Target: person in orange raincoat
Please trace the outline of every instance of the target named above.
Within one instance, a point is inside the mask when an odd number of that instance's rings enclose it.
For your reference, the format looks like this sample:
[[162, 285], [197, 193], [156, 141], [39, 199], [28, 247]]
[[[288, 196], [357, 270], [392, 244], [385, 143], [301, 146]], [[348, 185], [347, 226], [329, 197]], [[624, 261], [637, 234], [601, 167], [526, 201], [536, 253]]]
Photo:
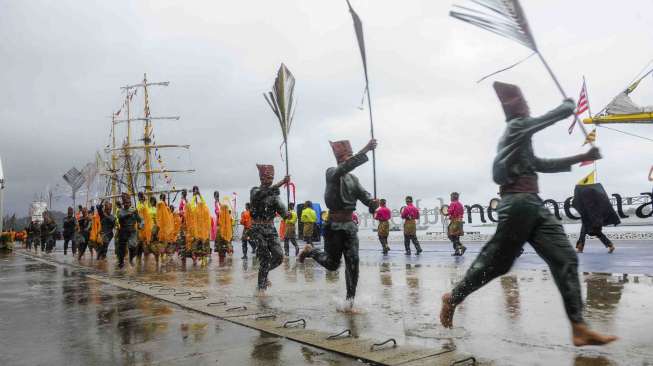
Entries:
[[242, 259], [247, 259], [248, 243], [251, 247], [252, 251], [256, 256], [256, 243], [250, 239], [250, 232], [252, 225], [252, 220], [250, 211], [251, 207], [250, 203], [248, 202], [245, 207], [245, 210], [241, 214], [240, 223], [243, 227], [241, 238], [242, 244], [242, 248], [243, 254]]
[[231, 209], [228, 203], [223, 201], [220, 206], [220, 212], [218, 225], [215, 244], [215, 251], [218, 252], [220, 258], [224, 258], [227, 253], [233, 253], [232, 243], [233, 235], [233, 219], [231, 215]]

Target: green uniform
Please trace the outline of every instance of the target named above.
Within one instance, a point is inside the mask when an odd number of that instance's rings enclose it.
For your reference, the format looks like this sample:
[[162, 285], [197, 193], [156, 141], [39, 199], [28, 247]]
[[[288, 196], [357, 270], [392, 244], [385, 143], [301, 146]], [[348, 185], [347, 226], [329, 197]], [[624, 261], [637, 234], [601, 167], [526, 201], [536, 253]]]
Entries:
[[375, 212], [377, 204], [362, 186], [357, 177], [349, 172], [368, 161], [366, 154], [357, 154], [335, 167], [329, 168], [326, 172], [325, 204], [330, 211], [329, 220], [325, 225], [325, 252], [316, 249], [312, 250], [308, 256], [327, 269], [333, 271], [339, 268], [342, 256], [344, 256], [346, 268], [345, 272], [346, 276], [347, 300], [355, 297], [359, 271], [359, 241], [357, 235], [358, 227], [352, 220], [352, 215], [358, 201], [369, 207], [371, 213]]
[[563, 299], [568, 318], [575, 323], [582, 323], [582, 302], [577, 268], [578, 264], [577, 256], [566, 235], [561, 224], [544, 205], [537, 193], [537, 172], [551, 173], [569, 171], [572, 165], [579, 162], [578, 156], [560, 159], [540, 159], [534, 155], [531, 140], [533, 134], [571, 115], [575, 107], [572, 101], [565, 101], [561, 106], [540, 117], [518, 117], [508, 121], [506, 130], [498, 145], [498, 152], [493, 165], [493, 178], [501, 187], [501, 201], [496, 210], [499, 218], [496, 233], [483, 248], [468, 270], [463, 280], [457, 284], [452, 293], [452, 304], [459, 304], [470, 294], [495, 278], [508, 272], [527, 241], [547, 263]]

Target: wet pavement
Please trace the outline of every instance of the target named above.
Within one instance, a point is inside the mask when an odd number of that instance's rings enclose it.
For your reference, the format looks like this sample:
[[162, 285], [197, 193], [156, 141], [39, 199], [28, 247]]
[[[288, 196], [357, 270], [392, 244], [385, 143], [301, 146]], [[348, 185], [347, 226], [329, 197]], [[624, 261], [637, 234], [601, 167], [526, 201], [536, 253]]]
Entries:
[[[215, 256], [207, 269], [188, 263], [184, 269], [179, 261], [157, 268], [153, 259], [124, 273], [144, 280], [192, 290], [235, 303], [251, 303], [261, 308], [306, 319], [310, 327], [334, 334], [348, 327], [356, 337], [375, 339], [394, 338], [401, 344], [430, 349], [453, 348], [498, 365], [653, 365], [653, 294], [653, 258], [647, 242], [617, 242], [616, 254], [608, 255], [598, 242], [589, 241], [585, 253], [580, 255], [586, 321], [597, 330], [617, 334], [622, 339], [606, 347], [574, 348], [570, 343], [570, 330], [559, 295], [544, 263], [528, 248], [511, 273], [493, 282], [467, 299], [457, 312], [453, 331], [442, 328], [437, 319], [440, 295], [460, 279], [481, 245], [470, 244], [468, 254], [462, 258], [451, 257], [448, 243], [425, 243], [423, 255], [407, 257], [396, 243], [389, 256], [383, 257], [378, 251], [378, 242], [361, 242], [361, 273], [355, 314], [342, 312], [345, 290], [343, 269], [330, 273], [310, 260], [300, 265], [292, 256], [269, 275], [273, 285], [265, 297], [255, 297], [257, 263], [255, 259], [241, 260], [238, 253], [221, 262]], [[46, 265], [15, 254], [3, 258], [0, 270], [0, 346], [11, 351], [0, 355], [0, 364], [146, 364], [150, 363], [243, 364], [349, 364], [357, 361], [269, 335], [276, 346], [269, 345], [260, 332], [189, 311], [154, 299], [80, 276], [73, 267]], [[80, 264], [115, 274], [114, 265], [85, 259]], [[78, 262], [58, 251], [51, 258], [73, 264]]]
[[77, 269], [51, 265], [18, 255], [0, 254], [0, 365], [259, 365], [350, 365], [357, 362], [348, 358], [204, 315], [131, 291], [122, 289], [87, 278]]

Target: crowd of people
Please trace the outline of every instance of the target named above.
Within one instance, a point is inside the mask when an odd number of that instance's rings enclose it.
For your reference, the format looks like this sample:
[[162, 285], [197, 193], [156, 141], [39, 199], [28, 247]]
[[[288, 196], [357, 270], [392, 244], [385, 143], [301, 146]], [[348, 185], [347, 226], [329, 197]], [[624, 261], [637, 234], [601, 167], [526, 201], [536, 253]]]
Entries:
[[[497, 207], [498, 221], [496, 233], [483, 247], [461, 280], [447, 293], [442, 296], [440, 320], [443, 327], [452, 328], [455, 309], [470, 295], [497, 277], [507, 273], [527, 241], [548, 265], [561, 295], [572, 330], [572, 341], [576, 346], [607, 344], [617, 338], [590, 331], [583, 318], [577, 256], [560, 223], [544, 205], [539, 196], [538, 172], [552, 173], [570, 170], [573, 164], [602, 158], [597, 148], [592, 148], [584, 154], [558, 159], [542, 159], [534, 155], [531, 139], [535, 133], [571, 115], [575, 105], [572, 100], [566, 100], [554, 110], [540, 117], [533, 117], [518, 86], [496, 82], [494, 87], [506, 115], [506, 130], [500, 141], [493, 167], [493, 179], [499, 186], [501, 200]], [[389, 222], [392, 214], [385, 201], [371, 196], [352, 172], [368, 161], [367, 153], [376, 149], [377, 142], [374, 138], [355, 154], [348, 140], [330, 142], [337, 164], [327, 169], [324, 201], [328, 211], [318, 215], [311, 201], [306, 201], [298, 215], [293, 204], [283, 205], [280, 198], [280, 188], [290, 183], [289, 175], [274, 184], [274, 166], [257, 164], [260, 184], [251, 189], [249, 202], [239, 221], [244, 228], [242, 236], [243, 259], [250, 245], [259, 262], [257, 289], [264, 293], [269, 287], [268, 274], [282, 263], [291, 243], [300, 264], [310, 257], [319, 265], [331, 271], [339, 270], [343, 257], [345, 262], [346, 298], [352, 306], [356, 294], [359, 272], [358, 218], [355, 213], [357, 202], [363, 203], [379, 222], [378, 234], [383, 253], [388, 254]], [[120, 269], [125, 265], [125, 257], [129, 252], [129, 263], [152, 254], [157, 262], [177, 254], [185, 261], [189, 257], [195, 262], [205, 264], [211, 253], [210, 240], [215, 242], [214, 250], [221, 257], [232, 254], [233, 225], [231, 207], [215, 193], [214, 220], [198, 187], [193, 187], [190, 199], [184, 190], [178, 208], [167, 205], [165, 194], [157, 198], [139, 193], [135, 208], [131, 207], [132, 197], [125, 193], [115, 214], [109, 202], [104, 201], [89, 210], [81, 207], [75, 215], [71, 207], [64, 223], [64, 254], [71, 241], [73, 254], [82, 259], [87, 248], [101, 260], [106, 257], [106, 249], [116, 230], [115, 248]], [[467, 248], [459, 241], [463, 233], [463, 207], [458, 193], [453, 192], [446, 214], [449, 218], [448, 236], [452, 243], [455, 256], [463, 256]], [[420, 213], [409, 195], [399, 215], [404, 221], [404, 245], [407, 256], [411, 254], [411, 243], [417, 256], [423, 252], [416, 233]], [[56, 226], [46, 213], [44, 222], [37, 228], [30, 224], [28, 246], [40, 240], [41, 250], [52, 251]], [[323, 220], [321, 231], [326, 243], [322, 249], [313, 246], [318, 216]], [[283, 248], [274, 221], [278, 216], [282, 219]], [[296, 240], [298, 227], [307, 244], [300, 250]], [[597, 230], [590, 228], [588, 232], [595, 235]]]

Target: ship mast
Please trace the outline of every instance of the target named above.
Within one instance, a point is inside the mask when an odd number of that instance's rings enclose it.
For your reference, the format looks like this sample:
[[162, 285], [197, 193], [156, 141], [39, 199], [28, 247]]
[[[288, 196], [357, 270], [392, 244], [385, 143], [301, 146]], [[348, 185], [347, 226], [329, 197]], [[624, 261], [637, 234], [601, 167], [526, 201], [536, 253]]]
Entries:
[[111, 130], [112, 140], [111, 163], [111, 174], [112, 172], [111, 181], [111, 193], [112, 199], [111, 197], [112, 209], [113, 213], [115, 214], [117, 208], [116, 204], [117, 186], [117, 164], [116, 147], [115, 124], [115, 113], [112, 113], [112, 123]]
[[143, 82], [144, 96], [144, 116], [145, 120], [143, 141], [144, 143], [145, 165], [145, 171], [146, 169], [145, 178], [146, 182], [145, 187], [145, 194], [149, 197], [153, 189], [152, 180], [152, 176], [151, 153], [151, 149], [150, 145], [152, 141], [151, 138], [152, 132], [150, 116], [147, 82], [146, 74], [144, 74]]
[[[120, 186], [125, 185], [130, 196], [134, 197], [139, 189], [141, 182], [138, 178], [144, 176], [144, 193], [148, 196], [160, 193], [180, 192], [181, 190], [172, 187], [172, 189], [155, 191], [155, 174], [162, 174], [166, 176], [171, 173], [193, 173], [194, 169], [168, 169], [163, 166], [156, 168], [152, 165], [158, 160], [161, 165], [161, 158], [157, 153], [158, 149], [173, 148], [189, 149], [191, 145], [161, 144], [155, 144], [153, 140], [153, 126], [152, 121], [167, 120], [180, 120], [179, 116], [164, 117], [160, 116], [153, 117], [150, 111], [149, 92], [150, 86], [168, 86], [170, 82], [148, 82], [146, 73], [144, 74], [142, 83], [120, 87], [127, 94], [123, 106], [126, 110], [126, 119], [118, 119], [121, 112], [112, 115], [112, 137], [111, 146], [105, 149], [106, 154], [111, 154], [111, 166], [112, 172], [106, 174], [111, 181], [111, 194], [104, 198], [111, 198], [114, 203], [122, 190]], [[131, 100], [137, 93], [137, 88], [143, 88], [144, 96], [144, 112], [143, 117], [132, 116], [131, 109]], [[136, 145], [132, 144], [131, 122], [140, 121], [144, 122], [142, 144]], [[126, 137], [121, 146], [116, 145], [116, 124], [127, 123]], [[136, 154], [135, 150], [142, 150], [144, 154]], [[118, 175], [119, 170], [125, 175]]]

